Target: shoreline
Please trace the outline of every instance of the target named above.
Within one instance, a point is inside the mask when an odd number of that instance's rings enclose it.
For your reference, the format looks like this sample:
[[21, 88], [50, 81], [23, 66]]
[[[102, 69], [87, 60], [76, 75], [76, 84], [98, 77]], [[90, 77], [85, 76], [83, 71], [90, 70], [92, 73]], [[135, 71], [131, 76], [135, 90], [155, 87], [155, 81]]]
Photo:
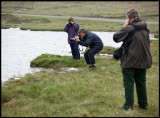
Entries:
[[[38, 69], [40, 70], [35, 72], [29, 73], [24, 74], [26, 75], [20, 76], [14, 76], [10, 78], [9, 77], [7, 81], [3, 81], [3, 83], [1, 79], [1, 86], [4, 85], [5, 82], [14, 81], [18, 79], [20, 79], [24, 77], [28, 74], [34, 74], [38, 72], [45, 71], [55, 70], [53, 68], [49, 68], [37, 67], [33, 67], [29, 66], [34, 69]], [[113, 56], [109, 54], [107, 54], [99, 53], [101, 54], [97, 54], [96, 53], [95, 58], [99, 58], [112, 59]], [[57, 56], [65, 57], [65, 55], [61, 56], [63, 55], [59, 55]], [[60, 70], [58, 71], [60, 72], [64, 70], [62, 69]], [[59, 67], [62, 68], [68, 68], [66, 67]], [[83, 55], [81, 55], [81, 58], [83, 58]], [[73, 56], [68, 56], [69, 58]], [[108, 46], [103, 46], [106, 47], [110, 47]], [[53, 54], [51, 55], [55, 55], [57, 54]], [[71, 68], [73, 67], [68, 67]], [[69, 70], [68, 72], [70, 72]]]
[[[57, 30], [55, 29], [55, 30], [43, 30], [43, 29], [37, 30], [37, 29], [27, 29], [27, 28], [21, 28], [21, 27], [1, 27], [1, 29], [18, 29], [18, 30], [28, 30], [28, 31], [57, 31], [57, 32], [64, 32], [64, 30]], [[158, 40], [159, 39], [159, 37], [156, 37], [156, 38], [154, 37], [156, 35], [150, 34], [150, 38], [151, 40]], [[112, 32], [112, 31], [90, 31], [90, 32]], [[89, 31], [89, 30], [88, 30]]]

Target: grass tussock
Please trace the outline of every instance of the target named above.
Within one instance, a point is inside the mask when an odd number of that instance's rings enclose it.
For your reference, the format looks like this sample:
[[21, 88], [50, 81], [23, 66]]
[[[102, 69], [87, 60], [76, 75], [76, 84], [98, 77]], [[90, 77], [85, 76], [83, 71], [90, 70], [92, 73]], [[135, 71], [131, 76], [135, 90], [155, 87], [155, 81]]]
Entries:
[[[97, 69], [89, 69], [83, 57], [82, 57], [80, 61], [74, 61], [71, 57], [54, 55], [47, 54], [43, 54], [39, 56], [31, 62], [31, 66], [36, 67], [50, 68], [54, 68], [54, 71], [43, 71], [32, 74], [27, 75], [18, 80], [6, 81], [2, 87], [1, 98], [2, 107], [1, 107], [2, 117], [38, 117], [62, 117], [66, 116], [75, 117], [133, 117], [159, 117], [159, 52], [159, 40], [156, 41], [151, 41], [151, 51], [153, 59], [153, 64], [151, 68], [147, 70], [147, 90], [148, 96], [149, 110], [145, 111], [138, 108], [138, 104], [137, 97], [135, 89], [134, 106], [134, 110], [125, 111], [120, 108], [123, 106], [124, 100], [124, 95], [123, 80], [120, 65], [120, 61], [114, 60], [115, 59], [96, 58]], [[75, 67], [79, 70], [65, 73], [59, 73], [60, 67]]]
[[73, 61], [72, 57], [66, 56], [55, 55], [47, 54], [43, 54], [41, 55], [32, 61], [31, 62], [31, 67], [36, 67], [51, 68], [66, 67], [82, 67], [86, 64], [85, 63], [84, 59], [80, 61], [74, 60]]

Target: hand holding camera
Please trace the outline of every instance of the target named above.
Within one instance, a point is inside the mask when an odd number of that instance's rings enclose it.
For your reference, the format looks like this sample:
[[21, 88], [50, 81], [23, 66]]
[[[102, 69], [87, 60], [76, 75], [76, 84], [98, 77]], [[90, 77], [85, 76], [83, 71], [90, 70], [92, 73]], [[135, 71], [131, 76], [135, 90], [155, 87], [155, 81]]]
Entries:
[[67, 25], [68, 23], [70, 26], [75, 22], [71, 21], [67, 21]]
[[79, 42], [80, 40], [78, 37], [75, 41], [75, 42]]
[[83, 39], [78, 35], [76, 36], [75, 37], [70, 39], [71, 42], [78, 42]]

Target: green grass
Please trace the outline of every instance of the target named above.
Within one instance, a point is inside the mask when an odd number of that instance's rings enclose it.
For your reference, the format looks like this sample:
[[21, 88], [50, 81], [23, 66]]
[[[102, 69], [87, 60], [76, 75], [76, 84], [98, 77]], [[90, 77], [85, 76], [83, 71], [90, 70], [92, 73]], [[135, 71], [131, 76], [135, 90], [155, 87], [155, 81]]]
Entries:
[[43, 54], [41, 55], [32, 61], [31, 62], [31, 67], [36, 67], [51, 68], [66, 67], [83, 67], [85, 63], [84, 59], [83, 61], [81, 61], [73, 60], [72, 57], [66, 56], [53, 55], [47, 54]]
[[8, 13], [14, 13], [31, 14], [50, 15], [68, 16], [69, 18], [69, 16], [78, 17], [76, 16], [83, 17], [92, 17], [101, 18], [120, 19], [126, 19], [125, 14], [128, 9], [134, 8], [141, 13], [140, 14], [140, 15], [143, 20], [150, 21], [154, 21], [158, 22], [159, 20], [159, 2], [157, 1], [129, 1], [125, 2], [113, 1], [71, 1], [54, 2], [50, 1], [49, 2], [33, 1], [28, 2], [16, 1], [2, 1], [1, 10], [1, 12]]
[[[136, 1], [120, 2], [116, 1], [116, 2], [112, 1], [102, 2], [103, 1], [98, 2], [98, 1], [94, 2], [86, 1], [88, 2], [81, 1], [75, 2], [77, 1], [50, 2], [38, 2], [36, 1], [26, 2], [20, 1], [22, 2], [16, 1], [2, 1], [1, 10], [2, 13], [6, 13], [10, 14], [14, 13], [25, 14], [49, 15], [53, 16], [55, 15], [59, 16], [76, 17], [87, 17], [100, 18], [121, 19], [126, 19], [125, 14], [127, 10], [131, 8], [135, 8], [140, 14], [140, 18], [145, 21], [159, 22], [159, 13], [158, 9], [159, 9], [158, 1], [146, 1], [142, 2]], [[9, 27], [15, 28], [19, 27], [20, 29], [25, 30], [29, 29], [33, 31], [63, 31], [64, 27], [66, 24], [67, 19], [59, 18], [49, 18], [25, 16], [16, 16], [8, 15], [8, 17], [5, 15], [1, 15], [1, 28], [11, 28]], [[78, 20], [74, 20], [80, 25], [80, 29], [83, 28], [87, 29], [89, 31], [96, 31], [115, 32], [119, 30], [123, 25], [123, 23], [108, 22], [100, 21]], [[159, 25], [152, 24], [148, 24], [148, 28], [150, 29], [151, 34], [154, 34], [156, 38], [159, 37]]]
[[[6, 15], [2, 15], [1, 28], [11, 28], [9, 27], [15, 28], [19, 27], [20, 29], [25, 30], [29, 29], [32, 31], [64, 31], [64, 28], [66, 24], [67, 19], [59, 18], [44, 18], [40, 17], [26, 16], [20, 16]], [[100, 31], [111, 32], [115, 32], [119, 30], [123, 25], [123, 23], [110, 22], [98, 21], [81, 20], [77, 20], [76, 18], [75, 22], [76, 22], [80, 25], [80, 29], [84, 28], [85, 29], [89, 31]], [[159, 37], [159, 25], [153, 24], [148, 24], [148, 28], [150, 29], [150, 33], [155, 35], [155, 37]]]
[[[62, 117], [66, 116], [75, 117], [115, 117], [159, 117], [159, 53], [159, 40], [151, 41], [151, 51], [153, 59], [153, 64], [151, 69], [147, 69], [147, 89], [149, 109], [148, 111], [142, 110], [138, 108], [136, 90], [135, 88], [134, 106], [134, 110], [125, 111], [120, 108], [123, 106], [124, 100], [124, 92], [122, 75], [120, 65], [120, 61], [114, 60], [116, 59], [96, 58], [97, 69], [89, 69], [83, 57], [78, 61], [73, 60], [71, 56], [62, 56], [47, 54], [43, 54], [39, 56], [31, 62], [31, 66], [34, 67], [53, 68], [53, 71], [46, 71], [38, 72], [33, 74], [29, 74], [25, 76], [18, 80], [6, 81], [2, 87], [1, 96], [1, 116], [4, 117], [39, 117]], [[79, 69], [78, 71], [69, 72], [63, 73], [59, 73], [62, 67], [75, 67]], [[106, 53], [108, 53], [109, 46], [103, 50]]]
[[[39, 30], [37, 31], [41, 30], [46, 31], [46, 30], [50, 31], [61, 30], [59, 31], [64, 31], [64, 28], [67, 22], [67, 19], [61, 18], [44, 18], [40, 17], [26, 16], [14, 16], [13, 18], [13, 15], [2, 15], [2, 29], [4, 26], [4, 28], [9, 26], [12, 27], [20, 27], [22, 29]], [[98, 21], [79, 20], [78, 20], [76, 18], [75, 22], [76, 22], [80, 25], [80, 29], [84, 28], [88, 30], [89, 31], [108, 31], [108, 32], [112, 31], [116, 32], [119, 28], [120, 29], [123, 24], [123, 23], [108, 22]], [[20, 22], [18, 22], [16, 23], [15, 19]]]

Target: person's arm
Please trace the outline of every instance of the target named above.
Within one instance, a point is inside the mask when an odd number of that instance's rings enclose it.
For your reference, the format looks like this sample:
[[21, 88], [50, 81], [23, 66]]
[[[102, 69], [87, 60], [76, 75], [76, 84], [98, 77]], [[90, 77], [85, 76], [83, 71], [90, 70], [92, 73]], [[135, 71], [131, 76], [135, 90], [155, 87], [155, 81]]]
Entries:
[[113, 40], [118, 43], [119, 42], [124, 41], [128, 35], [128, 33], [134, 29], [133, 26], [129, 25], [127, 25], [131, 22], [129, 21], [131, 20], [127, 19], [124, 24], [122, 28], [117, 32], [113, 35]]
[[68, 20], [67, 23], [65, 27], [64, 26], [64, 31], [68, 33], [69, 27]]
[[78, 39], [74, 40], [81, 45], [85, 46], [86, 47], [90, 46], [92, 42], [93, 38], [91, 37], [87, 37], [86, 41], [82, 41]]

